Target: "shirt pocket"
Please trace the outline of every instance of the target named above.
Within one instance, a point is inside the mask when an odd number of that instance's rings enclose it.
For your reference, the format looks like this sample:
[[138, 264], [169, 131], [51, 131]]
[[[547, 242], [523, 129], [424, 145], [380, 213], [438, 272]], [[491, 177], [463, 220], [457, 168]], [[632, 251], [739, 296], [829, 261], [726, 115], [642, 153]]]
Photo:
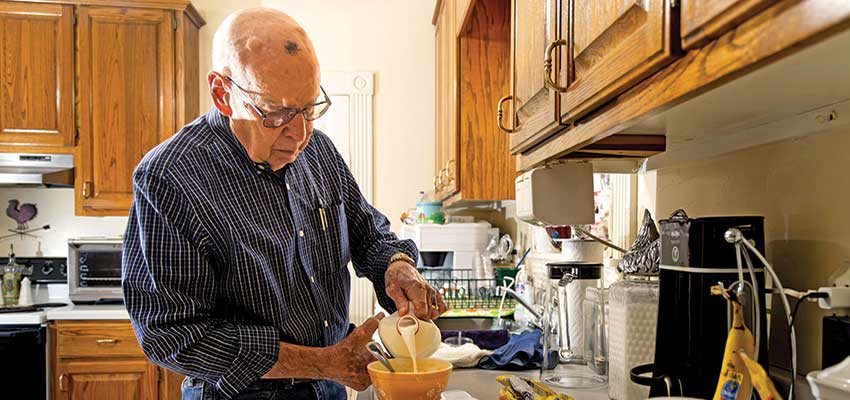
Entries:
[[350, 254], [347, 216], [345, 208], [345, 203], [340, 200], [336, 200], [331, 202], [323, 208], [324, 216], [321, 210], [316, 217], [318, 219], [317, 224], [319, 232], [317, 243], [317, 264], [322, 273], [335, 275], [345, 268], [350, 260]]

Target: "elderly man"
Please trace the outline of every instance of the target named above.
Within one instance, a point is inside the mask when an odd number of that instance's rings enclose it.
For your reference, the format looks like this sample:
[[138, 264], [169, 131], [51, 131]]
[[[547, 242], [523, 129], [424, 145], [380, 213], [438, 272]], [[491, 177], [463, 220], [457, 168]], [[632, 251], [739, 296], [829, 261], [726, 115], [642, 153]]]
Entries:
[[374, 316], [356, 329], [348, 321], [349, 281], [347, 263], [351, 260], [358, 274], [372, 280], [382, 307], [432, 320], [447, 309], [439, 294], [421, 278], [414, 266], [418, 251], [411, 242], [399, 240], [390, 232], [388, 219], [366, 202], [348, 168], [327, 136], [313, 129], [313, 121], [323, 115], [332, 103], [320, 85], [320, 71], [312, 43], [302, 28], [284, 13], [257, 7], [232, 14], [216, 32], [213, 45], [214, 70], [207, 76], [214, 108], [148, 153], [134, 172], [134, 197], [124, 242], [123, 269], [125, 301], [138, 339], [146, 355], [154, 362], [187, 376], [183, 386], [184, 399], [239, 398], [333, 399], [344, 398], [343, 384], [361, 390], [370, 385], [365, 366], [371, 359], [365, 348], [383, 315]]

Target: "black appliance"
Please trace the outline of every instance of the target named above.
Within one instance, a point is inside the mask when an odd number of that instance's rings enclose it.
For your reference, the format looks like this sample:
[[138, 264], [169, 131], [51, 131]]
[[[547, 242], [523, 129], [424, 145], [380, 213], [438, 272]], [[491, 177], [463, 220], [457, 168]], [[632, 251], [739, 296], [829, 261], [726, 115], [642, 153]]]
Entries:
[[[764, 218], [755, 216], [689, 218], [681, 209], [668, 219], [660, 221], [661, 246], [661, 263], [659, 277], [659, 303], [654, 364], [639, 367], [632, 370], [632, 381], [651, 386], [650, 397], [676, 395], [700, 398], [712, 398], [719, 378], [731, 316], [731, 309], [724, 297], [710, 294], [710, 288], [721, 282], [728, 288], [738, 279], [735, 245], [725, 241], [724, 234], [730, 228], [738, 228], [747, 240], [752, 240], [759, 251], [764, 253]], [[759, 295], [760, 332], [755, 332], [755, 326], [750, 326], [754, 335], [760, 335], [758, 362], [767, 369], [767, 323], [765, 307], [764, 274], [762, 266], [755, 255], [750, 253], [756, 272], [756, 285]], [[745, 320], [752, 321], [752, 304], [744, 304]], [[751, 281], [746, 264], [742, 259], [745, 281]], [[636, 374], [652, 372], [652, 377], [637, 377]]]
[[15, 393], [15, 388], [26, 391], [28, 398], [37, 399], [47, 399], [47, 334], [45, 325], [0, 325], [0, 374], [7, 385], [11, 385], [10, 393]]
[[822, 369], [825, 369], [841, 362], [850, 355], [850, 317], [844, 316], [831, 316], [823, 318], [822, 341]]

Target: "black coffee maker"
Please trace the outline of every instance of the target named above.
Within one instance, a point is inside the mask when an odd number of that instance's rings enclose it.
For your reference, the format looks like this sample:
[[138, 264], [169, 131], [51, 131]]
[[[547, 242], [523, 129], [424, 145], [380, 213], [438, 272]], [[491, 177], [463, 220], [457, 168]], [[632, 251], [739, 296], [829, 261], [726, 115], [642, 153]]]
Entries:
[[[659, 277], [659, 303], [654, 364], [645, 365], [633, 369], [631, 375], [633, 382], [651, 386], [650, 397], [676, 395], [712, 399], [719, 378], [731, 316], [731, 308], [722, 296], [711, 294], [711, 288], [721, 282], [727, 289], [739, 280], [735, 245], [725, 241], [724, 234], [730, 228], [738, 228], [748, 240], [752, 240], [759, 251], [764, 253], [764, 218], [755, 216], [688, 218], [684, 211], [679, 210], [668, 219], [660, 221], [661, 249], [661, 263]], [[759, 295], [757, 312], [760, 317], [759, 332], [750, 324], [754, 336], [760, 335], [758, 362], [767, 370], [767, 322], [765, 308], [764, 271], [754, 254], [750, 254], [756, 273], [755, 286]], [[754, 321], [752, 311], [754, 302], [751, 296], [744, 306], [745, 320]], [[752, 283], [746, 264], [742, 259], [745, 281]]]

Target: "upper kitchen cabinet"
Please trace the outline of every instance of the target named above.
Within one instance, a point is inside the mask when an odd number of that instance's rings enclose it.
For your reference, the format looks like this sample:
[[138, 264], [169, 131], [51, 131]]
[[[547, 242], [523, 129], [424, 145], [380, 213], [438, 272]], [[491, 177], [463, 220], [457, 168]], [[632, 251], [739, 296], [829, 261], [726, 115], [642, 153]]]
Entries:
[[435, 136], [435, 175], [433, 183], [434, 192], [438, 199], [442, 200], [458, 192], [457, 165], [457, 56], [457, 23], [456, 14], [459, 14], [460, 8], [468, 6], [468, 2], [461, 0], [439, 0], [437, 4], [433, 20], [435, 27]]
[[499, 129], [495, 107], [500, 99], [510, 91], [510, 73], [511, 43], [510, 38], [511, 2], [503, 0], [478, 0], [472, 2], [463, 26], [458, 31], [458, 118], [457, 122], [458, 136], [457, 168], [458, 182], [457, 193], [447, 199], [449, 205], [457, 201], [472, 200], [502, 200], [514, 198], [515, 159], [510, 152], [510, 136]]
[[647, 158], [646, 169], [663, 168], [823, 130], [843, 123], [836, 116], [848, 106], [847, 51], [850, 40], [850, 3], [825, 0], [793, 1], [750, 0], [684, 1], [640, 0], [571, 0], [568, 14], [562, 16], [562, 27], [567, 25], [566, 58], [570, 79], [560, 100], [562, 130], [546, 136], [541, 142], [518, 153], [517, 170], [524, 171], [558, 160], [575, 159]]
[[89, 6], [80, 6], [78, 10], [77, 43], [77, 72], [79, 144], [76, 178], [77, 215], [126, 215], [132, 202], [132, 172], [143, 156], [152, 148], [175, 132], [178, 128], [198, 115], [198, 29], [204, 24], [193, 12], [169, 9]]
[[471, 201], [494, 201], [514, 198], [514, 160], [509, 151], [509, 136], [499, 130], [495, 106], [501, 97], [510, 92], [510, 36], [511, 2], [506, 0], [437, 0], [433, 21], [436, 28], [435, 44], [436, 110], [435, 117], [436, 141], [434, 189], [435, 196], [449, 206]]
[[81, 200], [77, 203], [85, 213], [126, 213], [132, 201], [132, 172], [145, 153], [175, 132], [174, 92], [175, 88], [174, 67], [175, 48], [171, 12], [163, 10], [96, 7], [80, 7], [78, 32], [80, 152]]
[[777, 0], [714, 0], [710, 1], [692, 0], [682, 0], [681, 5], [681, 26], [682, 46], [685, 50], [697, 47], [722, 34], [763, 8], [775, 2]]
[[[560, 0], [514, 0], [512, 4], [513, 12], [513, 20], [511, 33], [512, 51], [512, 93], [501, 99], [499, 105], [499, 122], [502, 129], [510, 133], [510, 147], [512, 151], [524, 150], [540, 141], [546, 134], [554, 132], [558, 126], [558, 107], [559, 101], [557, 88], [563, 88], [568, 84], [567, 77], [562, 71], [561, 55], [563, 50], [558, 44], [562, 38], [559, 15], [562, 9]], [[506, 109], [512, 109], [513, 119], [504, 115]]]
[[678, 23], [678, 9], [671, 9], [671, 0], [562, 0], [569, 3], [568, 12], [562, 13], [560, 25], [568, 27], [569, 37], [565, 43], [568, 67], [572, 80], [561, 96], [561, 123], [568, 124], [592, 111], [672, 61], [679, 52]]
[[0, 98], [0, 145], [13, 145], [74, 146], [74, 105], [73, 90], [74, 68], [74, 9], [72, 5], [42, 4], [23, 2], [0, 2]]

